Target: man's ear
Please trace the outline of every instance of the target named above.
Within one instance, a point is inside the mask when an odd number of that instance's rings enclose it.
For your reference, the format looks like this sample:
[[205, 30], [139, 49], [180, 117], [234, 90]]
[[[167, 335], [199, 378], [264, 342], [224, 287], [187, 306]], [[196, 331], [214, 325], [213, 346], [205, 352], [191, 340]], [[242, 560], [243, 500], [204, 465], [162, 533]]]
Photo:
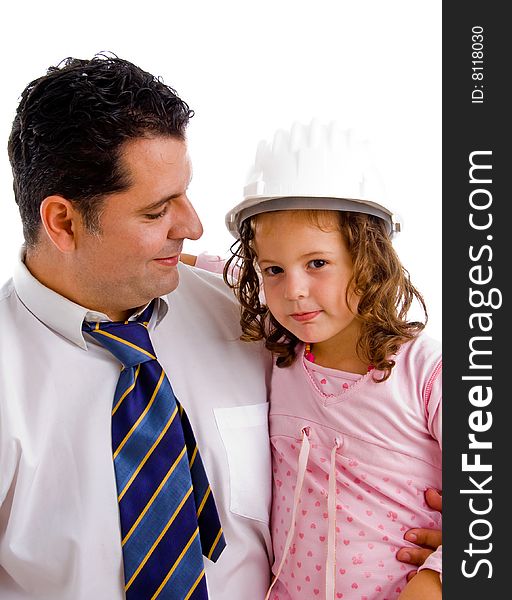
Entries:
[[78, 229], [82, 225], [82, 220], [80, 215], [74, 207], [72, 202], [61, 196], [53, 195], [45, 198], [41, 204], [40, 209], [40, 215], [43, 226], [49, 238], [56, 247], [62, 252], [67, 253], [74, 250], [76, 243], [76, 237]]

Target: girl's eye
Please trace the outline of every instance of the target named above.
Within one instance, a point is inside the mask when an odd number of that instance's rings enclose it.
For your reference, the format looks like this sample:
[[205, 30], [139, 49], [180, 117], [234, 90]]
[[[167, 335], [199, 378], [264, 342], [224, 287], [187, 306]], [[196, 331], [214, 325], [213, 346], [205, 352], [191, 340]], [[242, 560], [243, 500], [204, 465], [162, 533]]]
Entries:
[[273, 276], [277, 275], [282, 272], [283, 272], [282, 268], [281, 268], [277, 266], [272, 266], [265, 268], [263, 271], [264, 274], [268, 276]]
[[309, 267], [314, 269], [318, 269], [326, 265], [327, 263], [328, 262], [322, 259], [315, 259], [311, 261], [308, 264]]

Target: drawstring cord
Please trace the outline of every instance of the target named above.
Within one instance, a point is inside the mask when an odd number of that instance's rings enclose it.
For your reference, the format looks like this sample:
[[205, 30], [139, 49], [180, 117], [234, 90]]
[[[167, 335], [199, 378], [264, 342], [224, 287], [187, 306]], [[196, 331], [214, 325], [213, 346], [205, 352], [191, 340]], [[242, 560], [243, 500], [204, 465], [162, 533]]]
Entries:
[[331, 450], [328, 486], [328, 497], [327, 501], [328, 507], [328, 537], [326, 565], [326, 600], [334, 600], [335, 595], [336, 565], [336, 451], [341, 445], [339, 439], [335, 438], [333, 446]]
[[[328, 486], [328, 528], [326, 570], [326, 600], [335, 600], [336, 546], [336, 450], [342, 446], [339, 439], [335, 438], [330, 457], [330, 462]], [[310, 448], [309, 436], [310, 428], [305, 426], [302, 430], [302, 444], [298, 459], [297, 477], [292, 510], [290, 527], [286, 539], [280, 564], [264, 599], [269, 600], [270, 594], [281, 573], [288, 555], [294, 536], [296, 524], [296, 517], [309, 456]]]
[[305, 474], [310, 448], [309, 437], [309, 427], [302, 428], [302, 443], [298, 461], [298, 471], [294, 496], [293, 507], [290, 526], [283, 551], [282, 558], [274, 578], [265, 597], [265, 600], [269, 599], [271, 591], [278, 579], [284, 566], [294, 535], [296, 523], [296, 516]]

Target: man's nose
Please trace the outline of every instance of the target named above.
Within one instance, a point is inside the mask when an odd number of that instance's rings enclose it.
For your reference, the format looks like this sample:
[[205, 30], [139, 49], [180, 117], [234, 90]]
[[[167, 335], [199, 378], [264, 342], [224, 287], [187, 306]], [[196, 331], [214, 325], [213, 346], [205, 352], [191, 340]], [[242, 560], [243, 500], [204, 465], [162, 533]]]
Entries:
[[179, 202], [179, 207], [175, 214], [175, 218], [170, 226], [168, 237], [171, 238], [185, 238], [193, 240], [199, 239], [203, 233], [203, 226], [192, 204], [186, 195]]

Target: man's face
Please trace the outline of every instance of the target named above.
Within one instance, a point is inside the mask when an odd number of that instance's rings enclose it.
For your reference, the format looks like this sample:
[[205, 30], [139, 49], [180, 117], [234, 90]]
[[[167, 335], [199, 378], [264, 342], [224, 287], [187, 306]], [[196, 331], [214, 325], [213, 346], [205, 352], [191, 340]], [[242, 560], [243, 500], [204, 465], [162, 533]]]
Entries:
[[77, 287], [82, 290], [80, 302], [89, 308], [104, 312], [114, 319], [125, 318], [125, 313], [175, 289], [179, 281], [177, 266], [184, 238], [197, 239], [202, 235], [202, 226], [186, 194], [191, 177], [191, 167], [185, 142], [175, 138], [159, 137], [132, 140], [126, 143], [121, 159], [122, 164], [132, 184], [124, 191], [107, 196], [100, 210], [100, 234], [93, 234], [80, 223], [76, 228]]

